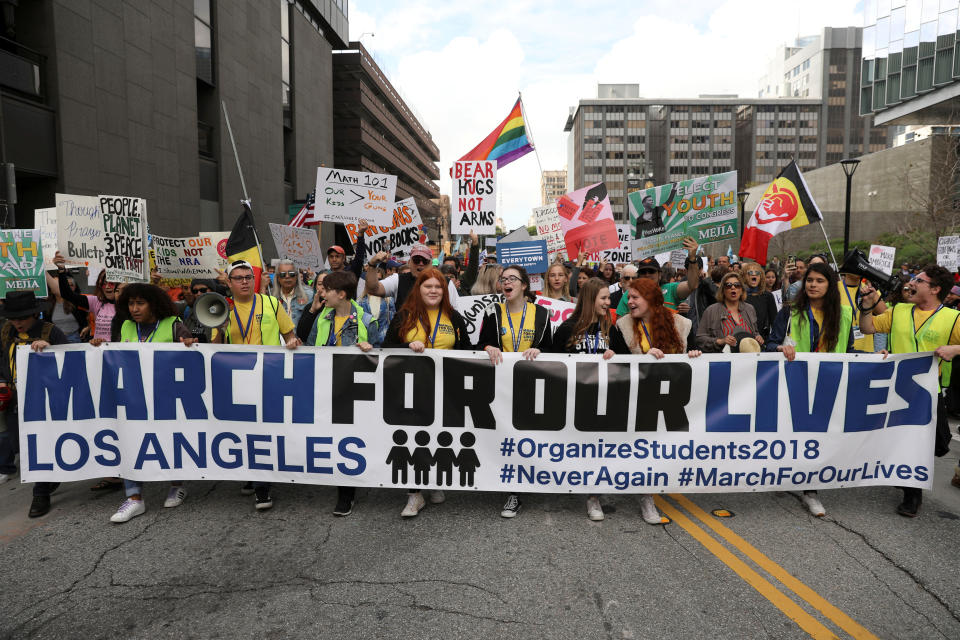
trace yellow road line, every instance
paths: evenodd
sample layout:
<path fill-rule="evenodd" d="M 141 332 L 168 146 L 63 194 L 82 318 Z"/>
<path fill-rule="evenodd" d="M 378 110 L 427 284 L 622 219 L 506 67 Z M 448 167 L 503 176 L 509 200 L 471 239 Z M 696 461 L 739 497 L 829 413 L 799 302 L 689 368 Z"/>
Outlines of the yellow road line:
<path fill-rule="evenodd" d="M 683 495 L 673 494 L 669 496 L 695 517 L 705 524 L 760 567 L 816 609 L 845 632 L 857 640 L 879 640 L 876 636 L 791 574 L 741 537 L 712 517 L 704 510 Z"/>
<path fill-rule="evenodd" d="M 815 640 L 837 639 L 833 632 L 780 591 L 771 583 L 754 570 L 676 508 L 659 496 L 655 496 L 658 507 L 669 517 L 714 555 L 735 572 L 746 582 L 792 620 Z"/>

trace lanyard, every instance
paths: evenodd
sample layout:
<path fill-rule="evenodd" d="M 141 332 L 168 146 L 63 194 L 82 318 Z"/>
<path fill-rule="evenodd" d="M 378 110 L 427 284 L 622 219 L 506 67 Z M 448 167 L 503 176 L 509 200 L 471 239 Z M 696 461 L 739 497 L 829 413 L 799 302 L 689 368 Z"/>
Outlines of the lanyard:
<path fill-rule="evenodd" d="M 246 326 L 243 325 L 237 312 L 237 305 L 234 305 L 233 312 L 238 326 L 238 330 L 244 343 L 248 343 L 248 336 L 251 328 L 258 297 L 255 295 L 252 302 L 249 317 Z"/>
<path fill-rule="evenodd" d="M 913 328 L 913 335 L 915 344 L 915 348 L 919 353 L 919 346 L 917 338 L 917 335 L 920 329 L 928 322 L 944 307 L 941 303 L 936 310 L 922 323 L 918 329 L 915 324 L 915 317 L 916 305 L 911 311 L 911 320 Z"/>
<path fill-rule="evenodd" d="M 648 347 L 648 351 L 652 346 L 652 340 L 643 320 L 640 320 L 640 324 L 647 341 Z"/>
<path fill-rule="evenodd" d="M 807 313 L 810 325 L 810 352 L 817 352 L 819 348 L 820 328 L 815 319 L 811 309 L 808 306 Z"/>
<path fill-rule="evenodd" d="M 597 331 L 594 335 L 595 340 L 591 343 L 592 342 L 586 338 L 590 337 L 586 334 L 584 335 L 584 339 L 588 353 L 593 354 L 598 353 L 600 341 L 601 333 L 599 326 Z"/>
<path fill-rule="evenodd" d="M 327 346 L 335 346 L 337 342 L 341 337 L 348 324 L 356 317 L 356 313 L 354 312 L 344 320 L 339 332 L 331 331 L 328 341 Z M 336 321 L 336 314 L 334 310 L 332 322 L 333 327 L 335 327 Z"/>
<path fill-rule="evenodd" d="M 855 326 L 859 326 L 858 319 L 858 309 L 854 303 L 853 299 L 852 299 L 848 288 L 845 283 L 841 283 L 843 289 L 845 293 L 851 308 L 852 308 L 853 319 L 853 323 Z"/>
<path fill-rule="evenodd" d="M 145 337 L 141 332 L 140 323 L 136 323 L 137 334 L 139 342 L 152 342 L 157 330 L 159 326 L 159 321 L 157 321 L 154 326 L 151 332 Z"/>
<path fill-rule="evenodd" d="M 435 348 L 435 342 L 439 327 L 441 323 L 442 317 L 442 309 L 438 309 L 437 312 L 438 313 L 436 323 L 433 330 L 430 340 L 429 344 L 429 348 Z"/>
<path fill-rule="evenodd" d="M 519 352 L 520 343 L 522 338 L 522 333 L 525 322 L 525 317 L 528 305 L 525 302 L 520 323 L 520 329 L 519 333 L 515 332 L 512 321 L 512 315 L 504 303 L 504 310 L 507 316 L 511 332 L 511 337 L 513 345 L 513 352 Z"/>

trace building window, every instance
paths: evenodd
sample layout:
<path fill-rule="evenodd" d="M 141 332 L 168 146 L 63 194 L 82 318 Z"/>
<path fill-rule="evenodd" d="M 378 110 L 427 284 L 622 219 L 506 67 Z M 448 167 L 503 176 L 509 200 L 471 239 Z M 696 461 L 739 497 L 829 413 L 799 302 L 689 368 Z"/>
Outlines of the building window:
<path fill-rule="evenodd" d="M 195 48 L 196 73 L 197 77 L 212 85 L 213 81 L 212 42 L 212 35 L 211 0 L 194 0 Z"/>
<path fill-rule="evenodd" d="M 290 6 L 287 0 L 280 0 L 281 10 L 281 73 L 282 95 L 283 121 L 285 127 L 292 128 L 291 79 L 290 52 Z"/>

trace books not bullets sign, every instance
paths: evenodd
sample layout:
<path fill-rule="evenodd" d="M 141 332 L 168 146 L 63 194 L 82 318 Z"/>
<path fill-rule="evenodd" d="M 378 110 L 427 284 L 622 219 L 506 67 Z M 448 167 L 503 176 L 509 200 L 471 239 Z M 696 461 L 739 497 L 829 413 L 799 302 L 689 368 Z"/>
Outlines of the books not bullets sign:
<path fill-rule="evenodd" d="M 315 210 L 315 219 L 325 222 L 347 223 L 365 219 L 372 224 L 385 225 L 389 226 L 392 222 L 397 183 L 397 176 L 321 167 L 317 171 Z"/>

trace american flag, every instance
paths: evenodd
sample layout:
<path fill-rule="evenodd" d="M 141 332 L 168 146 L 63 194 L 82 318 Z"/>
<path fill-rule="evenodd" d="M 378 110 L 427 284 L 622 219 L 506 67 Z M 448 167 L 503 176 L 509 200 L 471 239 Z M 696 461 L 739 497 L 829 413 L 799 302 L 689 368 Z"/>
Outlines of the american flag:
<path fill-rule="evenodd" d="M 296 227 L 313 226 L 320 225 L 320 220 L 315 219 L 315 191 L 308 193 L 306 202 L 299 212 L 294 217 L 291 221 L 288 226 Z"/>

